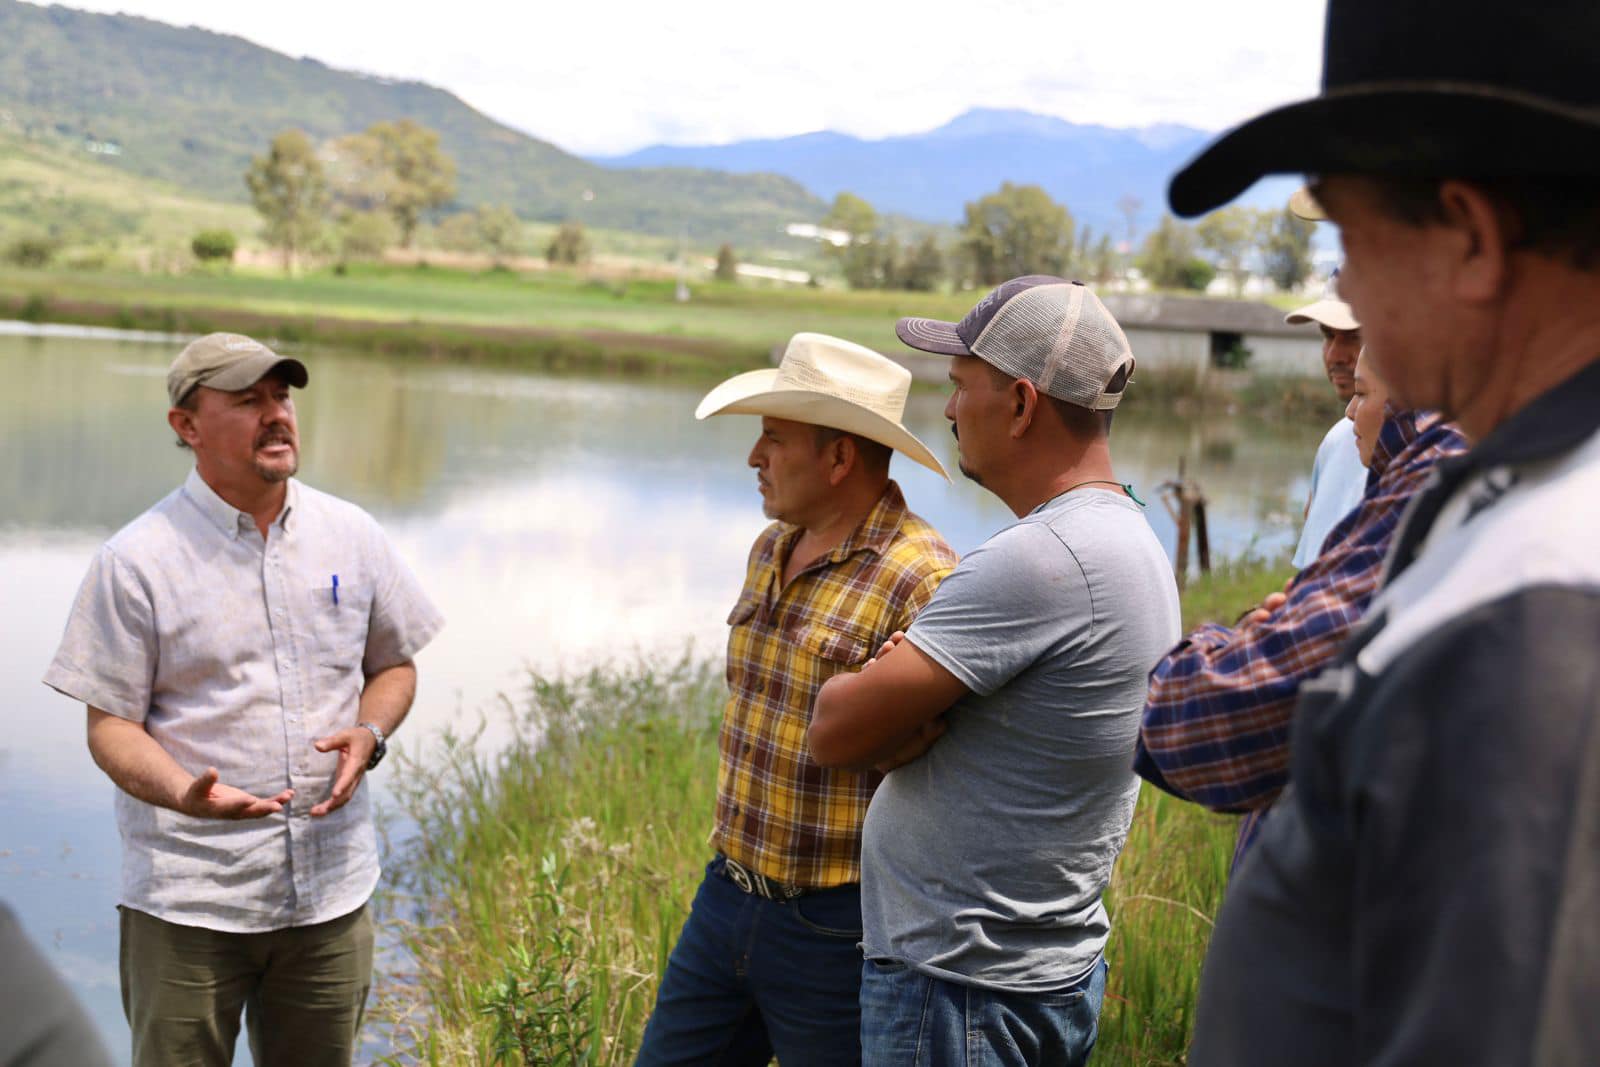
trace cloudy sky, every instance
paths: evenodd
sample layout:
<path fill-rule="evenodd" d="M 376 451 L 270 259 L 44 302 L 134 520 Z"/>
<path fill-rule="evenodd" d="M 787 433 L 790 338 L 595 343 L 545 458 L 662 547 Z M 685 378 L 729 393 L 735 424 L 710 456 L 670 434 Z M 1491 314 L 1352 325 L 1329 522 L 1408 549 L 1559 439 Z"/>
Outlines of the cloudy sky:
<path fill-rule="evenodd" d="M 127 13 L 239 35 L 289 55 L 314 57 L 332 66 L 440 85 L 503 122 L 582 154 L 618 153 L 653 143 L 712 143 L 830 129 L 871 137 L 930 129 L 974 106 L 1023 108 L 1080 122 L 1127 126 L 1175 122 L 1220 130 L 1271 105 L 1314 94 L 1320 65 L 1323 0 L 973 0 L 806 0 L 790 4 L 741 0 L 534 0 L 520 4 L 474 0 L 412 5 L 354 0 L 277 0 L 262 4 L 218 3 L 214 0 L 65 0 L 68 6 Z"/>

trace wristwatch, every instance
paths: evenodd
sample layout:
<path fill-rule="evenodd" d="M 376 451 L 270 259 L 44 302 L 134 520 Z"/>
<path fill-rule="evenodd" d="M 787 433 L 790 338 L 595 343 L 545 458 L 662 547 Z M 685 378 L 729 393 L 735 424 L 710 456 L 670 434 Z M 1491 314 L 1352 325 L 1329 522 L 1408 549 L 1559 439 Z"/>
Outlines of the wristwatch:
<path fill-rule="evenodd" d="M 368 729 L 376 739 L 376 747 L 366 766 L 367 771 L 373 769 L 379 764 L 386 754 L 387 748 L 385 735 L 381 728 L 370 722 L 359 722 L 356 727 Z"/>

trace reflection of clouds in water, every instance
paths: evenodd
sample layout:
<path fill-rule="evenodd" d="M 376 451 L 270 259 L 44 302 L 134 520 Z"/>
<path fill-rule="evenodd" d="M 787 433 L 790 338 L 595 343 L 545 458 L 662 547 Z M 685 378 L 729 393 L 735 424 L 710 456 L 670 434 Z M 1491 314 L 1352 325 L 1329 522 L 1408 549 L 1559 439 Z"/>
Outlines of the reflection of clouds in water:
<path fill-rule="evenodd" d="M 730 508 L 704 494 L 673 493 L 670 509 L 648 499 L 646 489 L 566 474 L 533 484 L 503 485 L 455 495 L 444 513 L 427 520 L 386 522 L 389 532 L 449 620 L 444 632 L 419 657 L 421 689 L 409 734 L 446 725 L 458 705 L 470 714 L 491 705 L 497 695 L 523 685 L 522 666 L 544 671 L 574 671 L 607 659 L 627 659 L 639 654 L 675 655 L 690 641 L 700 653 L 716 655 L 725 639 L 725 613 L 736 597 L 750 545 L 766 521 L 752 503 Z"/>

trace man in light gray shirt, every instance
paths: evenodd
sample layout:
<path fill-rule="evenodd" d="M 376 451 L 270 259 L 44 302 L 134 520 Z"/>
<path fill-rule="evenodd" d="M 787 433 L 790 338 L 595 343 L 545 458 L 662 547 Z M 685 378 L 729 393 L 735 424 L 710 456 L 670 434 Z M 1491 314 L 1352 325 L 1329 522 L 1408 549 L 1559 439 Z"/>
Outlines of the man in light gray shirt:
<path fill-rule="evenodd" d="M 364 774 L 379 762 L 416 692 L 413 658 L 443 622 L 373 519 L 359 508 L 296 482 L 300 444 L 290 388 L 307 385 L 306 367 L 238 334 L 211 334 L 186 346 L 170 367 L 168 423 L 196 462 L 184 485 L 112 537 L 96 554 L 44 682 L 88 707 L 88 748 L 117 787 L 116 810 L 122 839 L 121 980 L 136 1066 L 231 1063 L 243 1008 L 258 1067 L 351 1063 L 371 975 L 373 931 L 365 906 L 380 874 Z"/>
<path fill-rule="evenodd" d="M 951 356 L 952 396 L 945 412 L 959 441 L 961 471 L 998 495 L 1019 518 L 962 560 L 909 630 L 857 674 L 835 676 L 819 691 L 809 735 L 813 756 L 822 765 L 878 765 L 890 771 L 869 808 L 864 833 L 862 1039 L 865 1064 L 964 1064 L 977 1044 L 986 1063 L 1071 1065 L 1085 1062 L 1094 1044 L 1106 970 L 1103 952 L 1111 923 L 1100 899 L 1130 825 L 1139 786 L 1130 769 L 1148 672 L 1180 634 L 1177 592 L 1169 562 L 1128 489 L 1113 474 L 1108 437 L 1111 418 L 1135 363 L 1121 329 L 1089 289 L 1057 278 L 1030 275 L 1001 284 L 958 324 L 902 319 L 896 331 L 908 345 Z"/>

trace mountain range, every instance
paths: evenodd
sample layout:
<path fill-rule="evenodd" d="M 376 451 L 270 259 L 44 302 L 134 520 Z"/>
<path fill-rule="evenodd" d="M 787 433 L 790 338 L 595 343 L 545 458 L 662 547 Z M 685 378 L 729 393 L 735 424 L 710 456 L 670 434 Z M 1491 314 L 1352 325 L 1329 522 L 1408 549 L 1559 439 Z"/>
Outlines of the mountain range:
<path fill-rule="evenodd" d="M 846 189 L 867 199 L 903 233 L 905 217 L 943 228 L 960 221 L 964 204 L 1009 182 L 1042 184 L 1081 223 L 1123 239 L 1130 229 L 1126 204 L 1139 202 L 1131 222 L 1141 234 L 1165 213 L 1165 182 L 1210 135 L 1201 129 L 1169 124 L 1122 130 L 1014 110 L 974 109 L 931 131 L 868 140 L 832 131 L 711 146 L 656 146 L 604 159 L 585 159 L 485 116 L 448 91 L 427 84 L 341 71 L 310 58 L 293 58 L 233 36 L 141 18 L 0 0 L 0 134 L 55 148 L 133 176 L 155 179 L 213 201 L 246 202 L 242 173 L 278 131 L 297 126 L 318 140 L 358 131 L 378 121 L 409 117 L 438 131 L 442 146 L 458 162 L 457 208 L 503 203 L 535 222 L 576 219 L 591 226 L 663 235 L 687 231 L 698 245 L 731 241 L 745 253 L 801 247 L 783 232 L 788 223 L 818 221 L 833 196 Z M 1294 183 L 1284 180 L 1259 184 L 1245 202 L 1281 206 Z"/>
<path fill-rule="evenodd" d="M 697 166 L 744 174 L 771 173 L 787 176 L 826 200 L 845 190 L 862 197 L 878 209 L 936 223 L 959 223 L 964 204 L 998 188 L 1003 181 L 1038 184 L 1098 232 L 1127 236 L 1126 197 L 1138 200 L 1134 223 L 1140 232 L 1152 226 L 1165 211 L 1166 181 L 1214 135 L 1206 131 L 1168 123 L 1129 129 L 1083 124 L 1020 110 L 974 109 L 929 132 L 869 139 L 831 132 L 703 146 L 660 145 L 595 160 L 612 168 Z M 1286 178 L 1263 182 L 1241 202 L 1254 206 L 1282 207 L 1296 183 Z"/>

